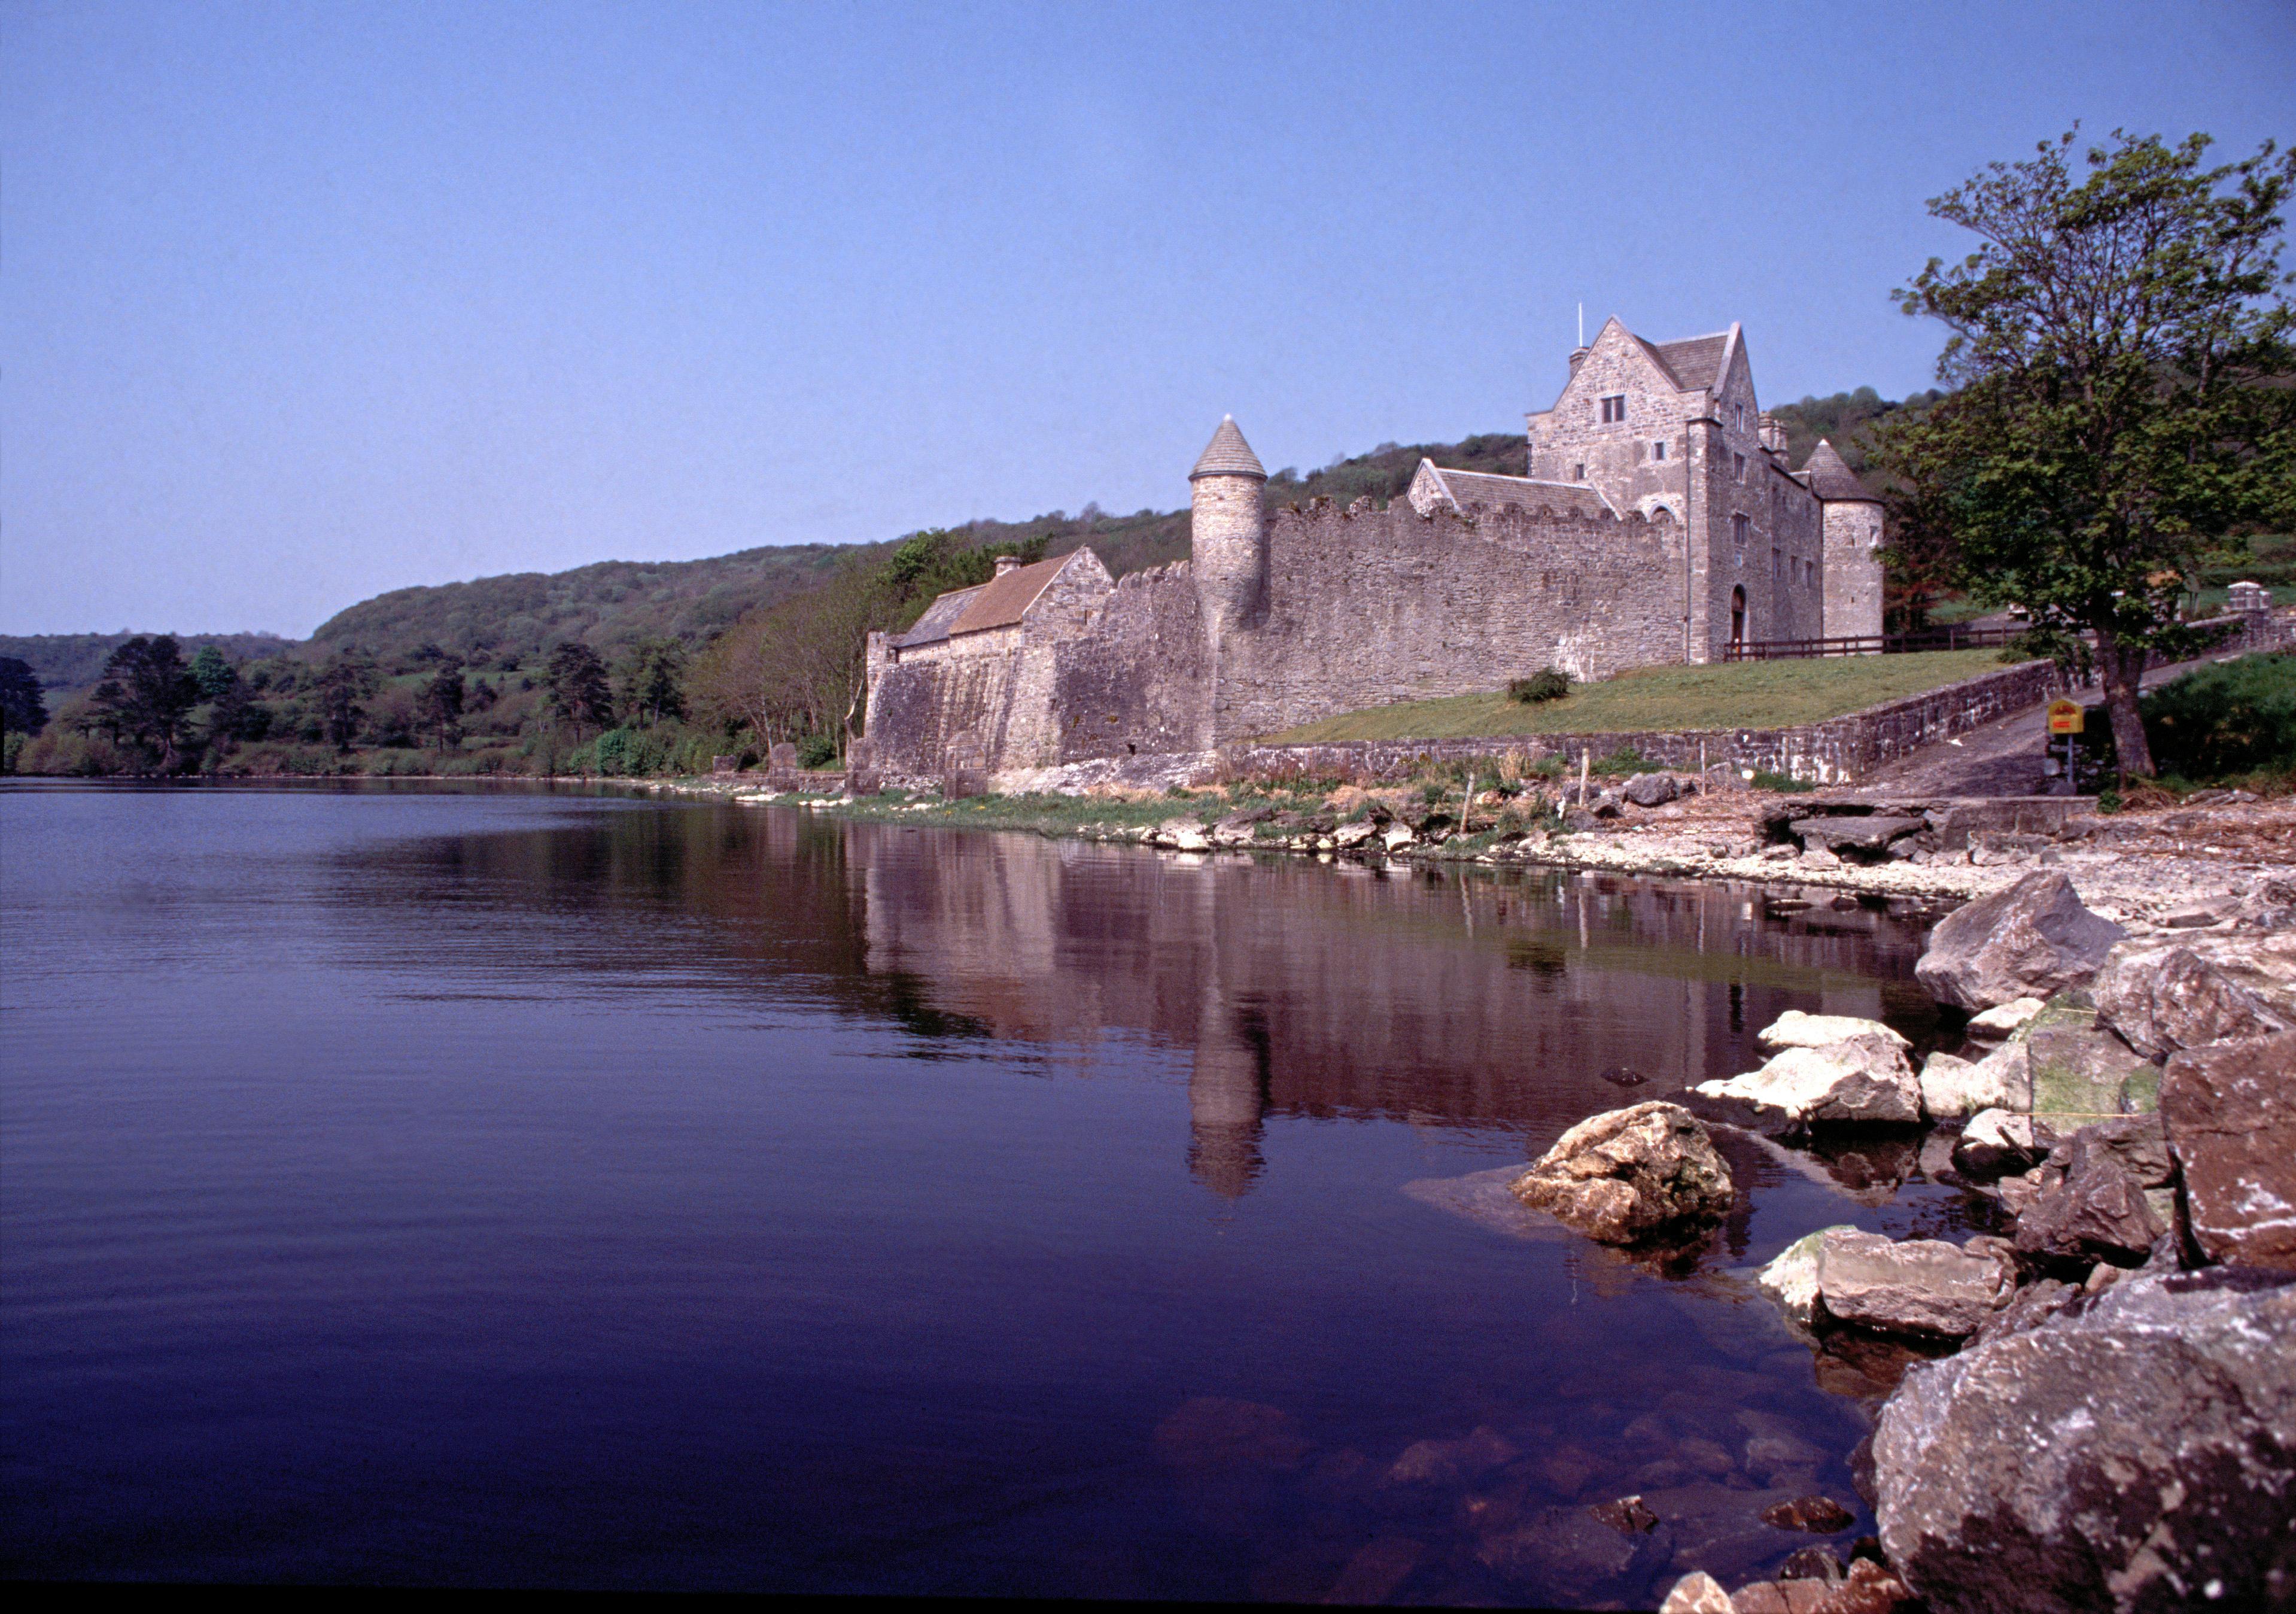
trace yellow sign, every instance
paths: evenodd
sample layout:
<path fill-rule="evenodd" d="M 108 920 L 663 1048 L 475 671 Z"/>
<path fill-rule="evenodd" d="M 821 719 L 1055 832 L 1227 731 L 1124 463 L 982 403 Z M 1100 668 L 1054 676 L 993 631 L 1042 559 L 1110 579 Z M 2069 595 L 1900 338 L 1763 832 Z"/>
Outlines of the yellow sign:
<path fill-rule="evenodd" d="M 2047 710 L 2048 732 L 2053 735 L 2078 734 L 2083 732 L 2083 709 L 2079 704 L 2070 700 L 2060 700 L 2052 703 Z"/>

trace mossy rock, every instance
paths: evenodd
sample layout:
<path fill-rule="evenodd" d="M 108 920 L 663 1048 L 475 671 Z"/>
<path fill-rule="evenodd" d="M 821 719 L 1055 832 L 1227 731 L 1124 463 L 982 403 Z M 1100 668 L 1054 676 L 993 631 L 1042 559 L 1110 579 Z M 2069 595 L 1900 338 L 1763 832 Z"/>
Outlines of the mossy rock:
<path fill-rule="evenodd" d="M 2071 991 L 2054 996 L 2015 1036 L 2014 1040 L 2026 1045 L 2032 1081 L 2033 1114 L 2060 1117 L 2103 1117 L 2158 1110 L 2159 1069 L 2096 1024 L 2096 1012 L 2087 992 Z"/>

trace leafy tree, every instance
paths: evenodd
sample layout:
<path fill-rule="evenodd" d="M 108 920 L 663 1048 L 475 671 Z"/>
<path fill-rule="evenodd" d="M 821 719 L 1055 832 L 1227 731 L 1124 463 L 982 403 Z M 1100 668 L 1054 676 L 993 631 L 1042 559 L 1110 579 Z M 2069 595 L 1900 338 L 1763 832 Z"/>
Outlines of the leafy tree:
<path fill-rule="evenodd" d="M 321 731 L 324 740 L 340 752 L 349 751 L 365 717 L 364 702 L 375 688 L 373 666 L 353 651 L 335 655 L 321 670 L 316 681 Z"/>
<path fill-rule="evenodd" d="M 190 669 L 202 701 L 213 701 L 219 698 L 225 691 L 239 682 L 239 675 L 218 648 L 211 643 L 201 648 L 191 660 Z"/>
<path fill-rule="evenodd" d="M 422 686 L 416 700 L 416 717 L 422 728 L 435 739 L 439 750 L 446 750 L 459 742 L 461 736 L 460 720 L 466 707 L 466 692 L 463 664 L 451 654 L 441 657 L 432 676 Z"/>
<path fill-rule="evenodd" d="M 178 643 L 171 635 L 149 637 L 135 635 L 115 649 L 106 661 L 102 677 L 89 696 L 88 705 L 94 723 L 152 755 L 164 769 L 178 763 L 185 718 L 200 698 L 199 686 L 182 657 Z"/>
<path fill-rule="evenodd" d="M 256 703 L 245 681 L 234 676 L 209 700 L 206 732 L 210 744 L 226 747 L 239 741 L 258 739 L 268 726 L 269 712 Z"/>
<path fill-rule="evenodd" d="M 552 652 L 545 674 L 547 705 L 554 719 L 578 730 L 585 725 L 604 728 L 612 723 L 612 700 L 606 669 L 597 653 L 581 641 L 570 640 L 561 643 Z"/>
<path fill-rule="evenodd" d="M 40 681 L 27 661 L 14 657 L 0 657 L 0 734 L 12 732 L 35 736 L 45 727 L 49 717 Z"/>
<path fill-rule="evenodd" d="M 2296 158 L 2267 143 L 2239 163 L 2204 167 L 2209 137 L 2195 134 L 2176 146 L 2117 131 L 2112 143 L 2074 156 L 2076 130 L 2019 163 L 1997 164 L 1929 204 L 1931 213 L 1974 233 L 1978 249 L 1957 265 L 1934 259 L 1896 297 L 1906 313 L 1939 319 L 1950 331 L 1938 373 L 1955 390 L 1918 420 L 1886 422 L 1878 431 L 1881 462 L 1951 530 L 1961 579 L 1981 603 L 2022 602 L 2032 610 L 2040 646 L 2070 662 L 2086 659 L 2092 635 L 2121 767 L 2142 775 L 2153 772 L 2136 696 L 2146 658 L 2189 650 L 2194 636 L 2176 619 L 2192 557 L 2226 537 L 2286 521 L 2296 511 L 2296 363 L 2280 260 L 2283 204 L 2296 176 Z"/>
<path fill-rule="evenodd" d="M 620 669 L 619 709 L 623 712 L 649 725 L 684 717 L 685 705 L 682 682 L 685 669 L 685 651 L 682 643 L 671 638 L 652 637 L 639 640 L 624 661 Z"/>

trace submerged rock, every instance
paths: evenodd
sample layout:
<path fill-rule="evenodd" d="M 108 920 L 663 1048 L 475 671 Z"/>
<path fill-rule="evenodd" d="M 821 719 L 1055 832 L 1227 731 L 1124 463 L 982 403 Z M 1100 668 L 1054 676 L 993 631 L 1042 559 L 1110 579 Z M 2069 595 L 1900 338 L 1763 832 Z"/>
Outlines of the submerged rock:
<path fill-rule="evenodd" d="M 1760 1514 L 1763 1521 L 1779 1528 L 1830 1535 L 1848 1529 L 1855 1521 L 1855 1515 L 1838 1503 L 1822 1495 L 1811 1494 L 1770 1506 Z"/>
<path fill-rule="evenodd" d="M 2046 997 L 2093 979 L 2111 947 L 2127 935 L 2121 927 L 2087 910 L 2063 873 L 2047 871 L 2029 875 L 2006 889 L 1967 903 L 1939 923 L 1915 968 L 1916 979 L 1937 999 L 1972 1012 L 1986 1010 L 2025 997 Z"/>
<path fill-rule="evenodd" d="M 1874 1446 L 1882 1543 L 1893 1566 L 1938 1612 L 2134 1610 L 2176 1607 L 2285 1608 L 2296 1596 L 2296 1556 L 2288 1534 L 2296 1483 L 2296 1284 L 2276 1274 L 2224 1270 L 2130 1278 L 2042 1324 L 1911 1370 L 1881 1415 Z"/>
<path fill-rule="evenodd" d="M 2161 1085 L 2161 1113 L 2168 1144 L 2182 1174 L 2186 1225 L 2193 1241 L 2209 1259 L 2296 1273 L 2296 1032 L 2177 1053 L 2168 1062 Z"/>
<path fill-rule="evenodd" d="M 1650 1241 L 1726 1215 L 1734 1200 L 1730 1175 L 1700 1122 L 1678 1105 L 1652 1102 L 1593 1117 L 1570 1129 L 1512 1189 L 1523 1204 L 1543 1210 L 1603 1243 L 1629 1244 Z"/>
<path fill-rule="evenodd" d="M 2014 1287 L 2014 1274 L 1997 1254 L 1933 1240 L 1898 1241 L 1853 1229 L 1833 1229 L 1821 1237 L 1815 1264 L 1818 1301 L 1825 1313 L 1839 1320 L 1894 1332 L 1953 1339 L 1969 1335 L 2006 1301 Z"/>
<path fill-rule="evenodd" d="M 1580 1602 L 1638 1588 L 1672 1556 L 1674 1541 L 1665 1529 L 1620 1531 L 1580 1506 L 1561 1506 L 1541 1510 L 1513 1528 L 1483 1537 L 1475 1556 L 1491 1571 L 1523 1585 L 1537 1602 Z"/>
<path fill-rule="evenodd" d="M 2237 931 L 2125 942 L 2112 948 L 2094 987 L 2099 1021 L 2146 1057 L 2159 1060 L 2172 1053 L 2226 1039 L 2259 1037 L 2296 1028 L 2296 930 Z"/>
<path fill-rule="evenodd" d="M 1590 1510 L 1597 1521 L 1622 1534 L 1646 1534 L 1655 1529 L 1660 1521 L 1657 1515 L 1644 1505 L 1640 1495 L 1627 1495 L 1595 1506 Z"/>
<path fill-rule="evenodd" d="M 1171 1468 L 1190 1473 L 1276 1472 L 1295 1470 L 1309 1448 L 1290 1415 L 1277 1407 L 1229 1397 L 1201 1397 L 1188 1400 L 1160 1423 L 1153 1436 L 1158 1456 Z"/>

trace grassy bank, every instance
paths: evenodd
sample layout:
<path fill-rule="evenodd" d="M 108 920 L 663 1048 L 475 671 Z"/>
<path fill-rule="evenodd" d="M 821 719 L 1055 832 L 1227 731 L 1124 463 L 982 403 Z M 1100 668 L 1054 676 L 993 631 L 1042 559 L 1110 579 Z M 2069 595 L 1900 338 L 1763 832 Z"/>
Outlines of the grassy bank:
<path fill-rule="evenodd" d="M 1997 669 L 1999 653 L 1989 649 L 1914 654 L 1648 668 L 1575 688 L 1566 696 L 1530 706 L 1514 701 L 1500 692 L 1393 704 L 1331 717 L 1268 737 L 1274 742 L 1452 738 L 1546 733 L 1776 728 L 1824 721 Z"/>

